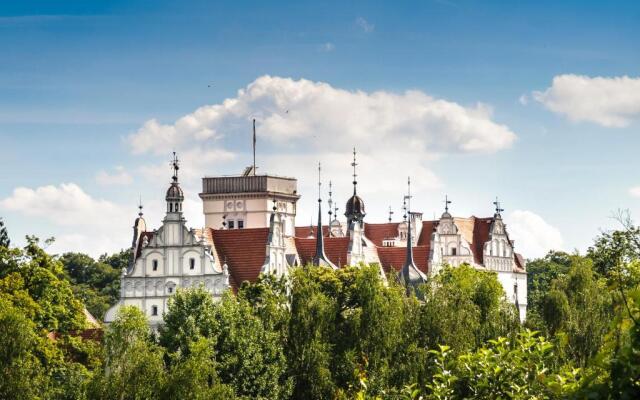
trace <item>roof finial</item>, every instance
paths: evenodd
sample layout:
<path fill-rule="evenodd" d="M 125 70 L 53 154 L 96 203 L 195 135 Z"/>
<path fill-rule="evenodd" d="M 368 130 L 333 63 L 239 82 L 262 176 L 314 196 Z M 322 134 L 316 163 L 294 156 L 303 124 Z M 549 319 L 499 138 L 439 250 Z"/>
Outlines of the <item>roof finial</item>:
<path fill-rule="evenodd" d="M 316 253 L 313 259 L 313 264 L 317 266 L 327 266 L 331 267 L 335 269 L 336 268 L 327 258 L 324 251 L 324 241 L 322 227 L 321 202 L 321 164 L 319 161 L 318 166 L 318 217 L 316 235 Z"/>
<path fill-rule="evenodd" d="M 426 281 L 426 276 L 417 267 L 414 262 L 412 249 L 413 245 L 411 222 L 411 218 L 409 218 L 408 223 L 407 233 L 406 256 L 404 265 L 400 272 L 400 279 L 407 285 L 415 286 Z M 410 190 L 410 179 L 409 177 L 407 182 L 408 186 L 408 194 L 405 196 L 405 200 L 409 200 L 409 204 L 407 208 L 410 215 L 410 201 L 411 197 Z"/>
<path fill-rule="evenodd" d="M 389 215 L 388 218 L 388 222 L 392 222 L 392 216 L 394 213 L 391 206 L 389 206 L 389 210 L 388 211 Z"/>
<path fill-rule="evenodd" d="M 407 198 L 405 195 L 403 198 L 403 206 L 402 208 L 404 213 L 403 215 L 403 219 L 405 223 L 407 219 Z"/>
<path fill-rule="evenodd" d="M 272 209 L 274 213 L 277 211 L 277 199 L 274 197 L 272 201 L 273 201 L 273 205 Z"/>
<path fill-rule="evenodd" d="M 333 221 L 332 220 L 333 209 L 332 208 L 333 204 L 332 195 L 332 182 L 330 179 L 329 184 L 329 191 L 328 208 L 329 222 Z"/>
<path fill-rule="evenodd" d="M 337 204 L 334 208 L 335 218 L 337 221 L 338 217 L 338 211 L 339 207 L 338 209 Z"/>
<path fill-rule="evenodd" d="M 497 216 L 500 216 L 502 211 L 504 211 L 505 210 L 500 207 L 500 203 L 498 198 L 496 195 L 496 199 L 493 203 L 495 206 L 495 211 Z"/>
<path fill-rule="evenodd" d="M 173 153 L 173 158 L 170 164 L 173 170 L 173 176 L 172 178 L 174 182 L 177 182 L 178 180 L 179 160 L 177 156 L 175 150 Z"/>
<path fill-rule="evenodd" d="M 448 206 L 452 203 L 452 201 L 448 199 L 448 195 L 445 195 L 445 212 L 449 213 L 448 212 L 449 208 Z"/>
<path fill-rule="evenodd" d="M 356 150 L 354 146 L 353 151 L 353 161 L 351 164 L 353 168 L 353 179 L 354 193 L 354 197 L 356 194 L 357 181 L 356 166 L 358 165 L 356 161 Z"/>
<path fill-rule="evenodd" d="M 406 196 L 405 197 L 407 200 L 407 207 L 410 214 L 410 202 L 412 197 L 411 194 L 411 184 L 410 177 L 408 177 L 407 183 L 408 191 Z"/>
<path fill-rule="evenodd" d="M 139 202 L 138 206 L 139 210 L 139 214 L 138 212 L 139 217 L 142 217 L 143 215 L 143 206 L 141 198 L 141 194 L 139 197 Z"/>

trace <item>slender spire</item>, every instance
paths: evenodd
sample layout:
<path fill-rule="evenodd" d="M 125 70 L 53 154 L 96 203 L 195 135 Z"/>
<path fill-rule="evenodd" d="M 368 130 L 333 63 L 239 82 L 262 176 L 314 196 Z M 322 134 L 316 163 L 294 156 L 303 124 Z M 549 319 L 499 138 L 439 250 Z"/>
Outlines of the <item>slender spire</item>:
<path fill-rule="evenodd" d="M 353 183 L 352 181 L 354 188 L 354 196 L 356 195 L 357 179 L 356 166 L 358 165 L 356 161 L 356 150 L 354 146 L 353 151 L 353 161 L 351 164 L 353 168 Z"/>
<path fill-rule="evenodd" d="M 313 265 L 318 266 L 328 266 L 334 268 L 336 268 L 327 258 L 324 251 L 324 239 L 322 229 L 322 216 L 321 205 L 322 201 L 321 196 L 321 165 L 319 161 L 318 166 L 318 216 L 316 236 L 316 253 L 313 259 Z"/>
<path fill-rule="evenodd" d="M 412 248 L 413 246 L 411 223 L 412 221 L 410 207 L 411 192 L 410 189 L 410 179 L 409 177 L 407 182 L 408 188 L 407 194 L 405 197 L 406 211 L 409 216 L 408 221 L 406 252 L 406 257 L 404 265 L 400 273 L 400 279 L 408 286 L 414 286 L 426 282 L 426 276 L 417 267 L 414 261 Z"/>

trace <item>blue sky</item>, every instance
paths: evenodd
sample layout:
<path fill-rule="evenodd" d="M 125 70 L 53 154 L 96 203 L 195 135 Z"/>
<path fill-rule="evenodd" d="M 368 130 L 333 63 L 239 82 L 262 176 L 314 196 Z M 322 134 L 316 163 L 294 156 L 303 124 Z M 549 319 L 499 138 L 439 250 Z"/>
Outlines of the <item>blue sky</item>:
<path fill-rule="evenodd" d="M 617 208 L 627 208 L 640 219 L 640 161 L 637 156 L 640 112 L 640 5 L 636 2 L 488 2 L 445 0 L 417 2 L 288 2 L 132 1 L 25 1 L 0 4 L 0 142 L 3 152 L 0 162 L 0 212 L 15 242 L 28 233 L 59 238 L 54 251 L 85 250 L 93 254 L 128 246 L 138 198 L 142 196 L 150 226 L 160 224 L 163 194 L 169 178 L 168 160 L 172 149 L 184 154 L 184 185 L 191 197 L 187 215 L 192 226 L 202 225 L 197 194 L 200 176 L 238 173 L 250 160 L 250 118 L 259 118 L 258 164 L 270 172 L 299 177 L 302 196 L 298 224 L 306 225 L 313 214 L 315 163 L 321 159 L 327 167 L 325 176 L 335 182 L 337 200 L 342 204 L 349 194 L 351 147 L 361 148 L 360 191 L 367 202 L 369 222 L 384 221 L 388 205 L 398 213 L 407 174 L 416 180 L 414 207 L 429 217 L 441 212 L 445 192 L 455 200 L 451 210 L 458 216 L 491 215 L 493 197 L 499 195 L 516 235 L 517 249 L 534 257 L 553 247 L 584 250 L 600 230 L 615 226 L 609 217 Z M 174 123 L 205 105 L 196 130 Z M 225 99 L 236 99 L 243 107 L 218 109 Z"/>

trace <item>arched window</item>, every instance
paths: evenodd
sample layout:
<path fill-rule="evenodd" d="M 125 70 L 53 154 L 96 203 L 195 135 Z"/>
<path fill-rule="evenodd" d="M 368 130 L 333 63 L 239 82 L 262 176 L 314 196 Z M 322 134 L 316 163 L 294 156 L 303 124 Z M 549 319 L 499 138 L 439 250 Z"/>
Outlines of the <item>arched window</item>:
<path fill-rule="evenodd" d="M 158 260 L 153 260 L 152 263 L 152 269 L 153 271 L 157 271 L 158 267 Z"/>
<path fill-rule="evenodd" d="M 169 203 L 169 212 L 173 212 L 173 203 Z"/>
<path fill-rule="evenodd" d="M 189 266 L 191 270 L 194 270 L 195 268 L 195 258 L 190 258 L 189 261 Z"/>

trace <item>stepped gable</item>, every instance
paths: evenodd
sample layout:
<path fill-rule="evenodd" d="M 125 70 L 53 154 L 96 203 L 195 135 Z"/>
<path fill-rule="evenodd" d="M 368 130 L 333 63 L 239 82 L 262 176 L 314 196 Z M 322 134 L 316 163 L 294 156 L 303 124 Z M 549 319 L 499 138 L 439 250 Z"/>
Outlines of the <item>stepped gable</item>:
<path fill-rule="evenodd" d="M 392 268 L 399 273 L 403 266 L 406 260 L 407 251 L 406 247 L 377 247 L 378 256 L 385 273 L 388 273 Z M 422 272 L 426 274 L 428 273 L 428 267 L 429 247 L 425 246 L 413 246 L 413 256 L 415 265 Z"/>
<path fill-rule="evenodd" d="M 388 239 L 395 238 L 398 234 L 398 229 L 399 223 L 395 222 L 390 222 L 388 223 L 375 223 L 377 224 L 366 223 L 364 228 L 364 232 L 365 236 L 370 240 L 377 246 L 382 246 L 384 239 Z"/>
<path fill-rule="evenodd" d="M 341 268 L 346 264 L 348 259 L 349 237 L 330 237 L 324 236 L 324 248 L 327 258 L 335 265 Z M 303 266 L 310 264 L 312 264 L 316 251 L 316 240 L 313 238 L 309 238 L 305 237 L 298 237 L 294 238 L 297 251 Z M 309 230 L 307 227 L 306 232 L 308 236 Z"/>
<path fill-rule="evenodd" d="M 315 226 L 311 227 L 307 226 L 302 226 L 300 227 L 295 227 L 295 237 L 300 238 L 306 238 L 312 235 L 316 238 L 317 227 Z M 327 238 L 330 234 L 330 228 L 327 224 L 322 226 L 323 237 Z"/>
<path fill-rule="evenodd" d="M 230 280 L 230 284 L 235 291 L 244 281 L 254 282 L 258 277 L 266 259 L 266 249 L 269 232 L 269 228 L 248 228 L 246 229 L 220 230 L 210 229 L 214 245 L 219 258 L 219 264 L 224 265 L 225 261 L 229 268 Z"/>

